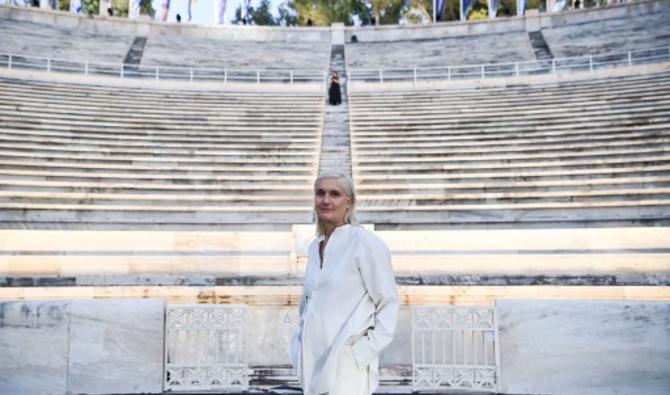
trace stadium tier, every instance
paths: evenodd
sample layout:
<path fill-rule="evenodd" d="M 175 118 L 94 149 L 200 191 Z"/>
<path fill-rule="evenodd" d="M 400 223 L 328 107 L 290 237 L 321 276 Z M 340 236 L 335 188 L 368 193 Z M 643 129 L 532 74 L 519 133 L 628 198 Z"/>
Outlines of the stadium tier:
<path fill-rule="evenodd" d="M 228 40 L 163 34 L 149 36 L 144 50 L 143 65 L 180 66 L 211 68 L 244 69 L 277 69 L 288 70 L 302 69 L 323 70 L 327 68 L 330 60 L 330 42 L 279 42 Z M 175 57 L 175 53 L 181 54 Z"/>
<path fill-rule="evenodd" d="M 317 170 L 323 105 L 320 95 L 300 94 L 206 93 L 142 89 L 122 89 L 9 80 L 4 78 L 0 83 L 0 144 L 1 224 L 5 228 L 53 227 L 57 228 L 106 226 L 126 228 L 167 226 L 220 227 L 224 224 L 291 224 L 311 221 L 311 184 Z"/>
<path fill-rule="evenodd" d="M 670 10 L 662 10 L 662 11 L 625 17 L 601 20 L 578 24 L 573 24 L 542 29 L 542 33 L 553 55 L 558 58 L 611 53 L 623 53 L 643 49 L 657 48 L 667 51 L 670 45 Z M 584 32 L 587 24 L 589 34 Z"/>
<path fill-rule="evenodd" d="M 66 24 L 60 25 L 2 18 L 0 24 L 0 35 L 2 39 L 0 43 L 0 52 L 47 58 L 54 58 L 69 61 L 88 61 L 107 62 L 117 64 L 122 63 L 133 40 L 133 35 L 115 31 L 111 29 L 79 29 Z"/>
<path fill-rule="evenodd" d="M 350 106 L 353 170 L 359 193 L 361 217 L 380 226 L 422 225 L 427 226 L 580 226 L 648 224 L 665 224 L 670 218 L 668 137 L 670 102 L 670 72 L 646 75 L 592 79 L 586 81 L 512 85 L 501 88 L 450 89 L 430 91 L 350 93 Z"/>
<path fill-rule="evenodd" d="M 525 31 L 495 34 L 486 34 L 425 40 L 408 41 L 348 43 L 345 48 L 349 68 L 374 69 L 384 69 L 425 67 L 443 67 L 447 65 L 516 62 L 534 60 L 533 49 Z"/>

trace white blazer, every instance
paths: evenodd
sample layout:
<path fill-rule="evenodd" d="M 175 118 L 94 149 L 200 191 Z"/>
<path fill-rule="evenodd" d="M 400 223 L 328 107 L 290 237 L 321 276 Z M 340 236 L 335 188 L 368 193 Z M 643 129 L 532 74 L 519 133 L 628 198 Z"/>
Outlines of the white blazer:
<path fill-rule="evenodd" d="M 310 242 L 303 294 L 300 305 L 300 325 L 291 342 L 290 351 L 291 362 L 296 370 L 305 394 L 319 394 L 329 392 L 336 382 L 338 356 L 343 347 L 351 345 L 358 368 L 368 369 L 370 379 L 369 388 L 371 394 L 379 385 L 378 368 L 378 355 L 391 342 L 396 324 L 399 305 L 399 299 L 388 248 L 385 243 L 372 233 L 360 226 L 344 225 L 333 230 L 325 249 L 323 259 L 323 268 L 320 268 L 319 243 L 325 238 L 321 236 Z"/>

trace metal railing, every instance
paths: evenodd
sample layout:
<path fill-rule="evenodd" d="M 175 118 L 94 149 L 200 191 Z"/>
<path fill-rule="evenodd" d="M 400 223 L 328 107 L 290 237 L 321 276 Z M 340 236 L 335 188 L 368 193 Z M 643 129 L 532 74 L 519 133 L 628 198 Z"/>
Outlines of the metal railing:
<path fill-rule="evenodd" d="M 8 53 L 0 53 L 0 68 L 76 74 L 88 76 L 99 76 L 116 77 L 124 79 L 158 80 L 200 82 L 204 81 L 226 83 L 232 82 L 239 83 L 282 83 L 289 84 L 312 83 L 325 83 L 328 75 L 326 70 L 308 69 L 243 69 L 171 66 L 124 64 L 90 61 L 69 60 Z"/>
<path fill-rule="evenodd" d="M 131 79 L 179 81 L 200 81 L 228 83 L 280 83 L 289 84 L 312 83 L 326 83 L 328 76 L 327 69 L 238 69 L 125 64 L 91 61 L 68 60 L 19 54 L 0 53 L 0 68 L 79 74 L 89 76 L 104 76 Z M 508 63 L 499 63 L 429 67 L 379 69 L 349 68 L 347 73 L 349 82 L 413 82 L 443 80 L 462 80 L 587 71 L 647 64 L 670 62 L 670 47 L 664 47 L 624 52 Z"/>
<path fill-rule="evenodd" d="M 616 53 L 559 58 L 508 63 L 500 63 L 461 65 L 438 67 L 427 67 L 380 69 L 348 69 L 348 82 L 371 82 L 375 83 L 396 82 L 411 82 L 416 83 L 422 81 L 479 79 L 573 72 L 578 71 L 590 71 L 647 64 L 670 62 L 670 47 L 664 47 Z"/>

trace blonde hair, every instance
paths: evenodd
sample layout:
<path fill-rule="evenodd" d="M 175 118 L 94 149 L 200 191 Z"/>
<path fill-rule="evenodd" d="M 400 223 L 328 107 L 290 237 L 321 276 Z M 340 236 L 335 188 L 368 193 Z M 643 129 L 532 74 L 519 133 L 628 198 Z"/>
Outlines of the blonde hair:
<path fill-rule="evenodd" d="M 345 194 L 350 200 L 351 204 L 344 218 L 346 224 L 351 224 L 353 225 L 358 224 L 355 213 L 356 195 L 353 182 L 350 176 L 342 173 L 325 173 L 318 176 L 314 183 L 314 192 L 316 193 L 319 183 L 325 179 L 335 179 L 343 190 Z M 315 212 L 314 216 L 317 226 L 317 235 L 325 235 L 325 226 L 319 219 Z"/>

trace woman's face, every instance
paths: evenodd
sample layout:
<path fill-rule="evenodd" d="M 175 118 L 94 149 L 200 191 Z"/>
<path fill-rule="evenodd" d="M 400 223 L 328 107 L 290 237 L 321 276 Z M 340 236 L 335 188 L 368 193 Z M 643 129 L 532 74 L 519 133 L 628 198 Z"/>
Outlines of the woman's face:
<path fill-rule="evenodd" d="M 332 178 L 327 178 L 320 181 L 317 186 L 314 199 L 314 207 L 318 217 L 321 222 L 333 224 L 337 226 L 344 224 L 347 211 L 351 204 L 351 200 L 346 194 L 344 190 L 336 179 Z"/>

